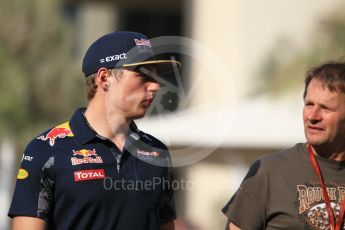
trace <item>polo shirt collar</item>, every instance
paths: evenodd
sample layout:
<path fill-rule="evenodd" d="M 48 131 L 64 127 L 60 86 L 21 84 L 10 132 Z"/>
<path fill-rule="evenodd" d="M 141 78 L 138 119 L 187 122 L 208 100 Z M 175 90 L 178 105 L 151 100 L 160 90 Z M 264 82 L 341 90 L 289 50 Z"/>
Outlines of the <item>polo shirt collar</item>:
<path fill-rule="evenodd" d="M 105 139 L 102 137 L 94 130 L 92 128 L 89 124 L 84 114 L 86 110 L 86 108 L 78 108 L 75 112 L 70 121 L 70 126 L 75 137 L 77 139 L 83 144 L 85 144 L 96 138 L 98 138 Z M 134 122 L 133 121 L 130 123 L 130 127 L 128 135 L 126 139 L 126 143 L 125 145 L 127 146 L 131 144 L 136 141 L 140 140 L 141 136 L 141 133 Z"/>
<path fill-rule="evenodd" d="M 86 108 L 78 108 L 73 115 L 70 121 L 70 126 L 75 137 L 77 139 L 83 144 L 85 144 L 89 142 L 95 138 L 97 138 L 97 133 L 90 126 L 84 115 L 84 113 L 86 110 Z"/>

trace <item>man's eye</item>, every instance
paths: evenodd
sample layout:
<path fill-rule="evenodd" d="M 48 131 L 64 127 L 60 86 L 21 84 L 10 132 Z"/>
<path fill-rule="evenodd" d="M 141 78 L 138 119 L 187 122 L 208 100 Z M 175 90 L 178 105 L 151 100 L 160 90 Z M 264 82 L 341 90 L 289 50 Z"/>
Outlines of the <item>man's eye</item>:
<path fill-rule="evenodd" d="M 152 77 L 146 74 L 140 73 L 142 74 L 138 74 L 138 78 L 139 76 L 142 80 L 149 81 L 154 80 Z"/>
<path fill-rule="evenodd" d="M 146 77 L 147 75 L 143 73 L 139 72 L 138 71 L 137 76 L 142 77 Z"/>
<path fill-rule="evenodd" d="M 139 74 L 139 77 L 145 80 L 146 79 L 148 79 L 148 76 L 144 74 Z"/>
<path fill-rule="evenodd" d="M 323 105 L 320 107 L 324 110 L 329 111 L 335 111 L 334 108 L 328 107 L 330 106 Z"/>

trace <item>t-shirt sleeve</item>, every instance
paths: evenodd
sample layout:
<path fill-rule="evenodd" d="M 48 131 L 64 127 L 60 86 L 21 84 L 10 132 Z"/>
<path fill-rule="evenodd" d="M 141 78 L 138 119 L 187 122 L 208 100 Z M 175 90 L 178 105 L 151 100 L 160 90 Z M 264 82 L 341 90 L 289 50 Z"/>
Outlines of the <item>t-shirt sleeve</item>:
<path fill-rule="evenodd" d="M 266 210 L 268 201 L 267 196 L 267 175 L 263 169 L 261 163 L 262 163 L 259 159 L 251 166 L 247 174 L 240 187 L 230 200 L 221 211 L 230 219 L 228 220 L 238 226 L 243 230 L 254 230 L 265 229 Z"/>
<path fill-rule="evenodd" d="M 52 202 L 52 197 L 54 186 L 52 171 L 52 167 L 54 163 L 54 158 L 49 154 L 51 150 L 37 140 L 33 140 L 25 149 L 18 174 L 12 201 L 8 214 L 8 216 L 12 218 L 16 216 L 25 216 L 36 217 L 48 221 L 50 213 L 49 212 Z"/>

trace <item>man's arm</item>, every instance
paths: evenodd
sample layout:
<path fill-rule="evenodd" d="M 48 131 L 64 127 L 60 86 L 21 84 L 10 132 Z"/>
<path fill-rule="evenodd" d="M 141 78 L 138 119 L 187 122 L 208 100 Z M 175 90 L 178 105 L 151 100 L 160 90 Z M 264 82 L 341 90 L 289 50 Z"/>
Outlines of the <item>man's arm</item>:
<path fill-rule="evenodd" d="M 230 221 L 229 219 L 225 227 L 225 230 L 243 230 L 240 228 L 236 225 L 231 222 Z"/>
<path fill-rule="evenodd" d="M 174 225 L 174 221 L 172 221 L 161 225 L 160 228 L 160 230 L 174 230 L 175 229 Z"/>
<path fill-rule="evenodd" d="M 14 217 L 12 221 L 12 230 L 20 230 L 24 229 L 29 230 L 43 230 L 47 229 L 47 223 L 43 220 L 38 218 L 22 216 L 16 216 L 18 217 Z"/>
<path fill-rule="evenodd" d="M 240 187 L 227 203 L 221 211 L 228 217 L 228 222 L 225 229 L 230 230 L 246 229 L 257 230 L 262 229 L 262 227 L 266 218 L 266 214 L 265 212 L 268 201 L 267 200 L 268 198 L 267 193 L 269 180 L 268 179 L 269 170 L 267 164 L 260 159 L 252 164 L 246 176 L 242 182 Z"/>
<path fill-rule="evenodd" d="M 44 229 L 44 223 L 49 220 L 51 201 L 53 197 L 53 192 L 54 184 L 53 177 L 51 172 L 53 163 L 52 153 L 49 143 L 34 138 L 28 145 L 23 153 L 23 158 L 21 162 L 17 177 L 16 184 L 10 208 L 8 214 L 9 218 L 13 218 L 12 225 L 12 229 Z M 28 155 L 28 159 L 24 157 Z M 45 195 L 40 195 L 40 193 Z"/>

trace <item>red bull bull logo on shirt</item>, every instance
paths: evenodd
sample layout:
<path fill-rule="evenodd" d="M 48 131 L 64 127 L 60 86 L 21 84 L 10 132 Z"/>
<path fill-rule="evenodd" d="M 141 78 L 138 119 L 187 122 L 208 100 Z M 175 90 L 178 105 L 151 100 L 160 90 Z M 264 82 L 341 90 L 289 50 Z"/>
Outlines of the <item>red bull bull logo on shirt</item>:
<path fill-rule="evenodd" d="M 96 154 L 96 150 L 95 149 L 91 150 L 86 149 L 83 149 L 79 150 L 73 150 L 73 156 L 71 159 L 71 161 L 72 165 L 76 165 L 88 163 L 103 163 L 103 161 L 101 157 Z M 83 158 L 80 158 L 81 157 Z"/>
<path fill-rule="evenodd" d="M 51 129 L 45 136 L 43 135 L 36 138 L 44 141 L 50 140 L 49 141 L 50 146 L 54 146 L 55 142 L 57 138 L 74 137 L 74 135 L 71 130 L 69 124 L 69 122 L 66 122 L 62 124 Z"/>

